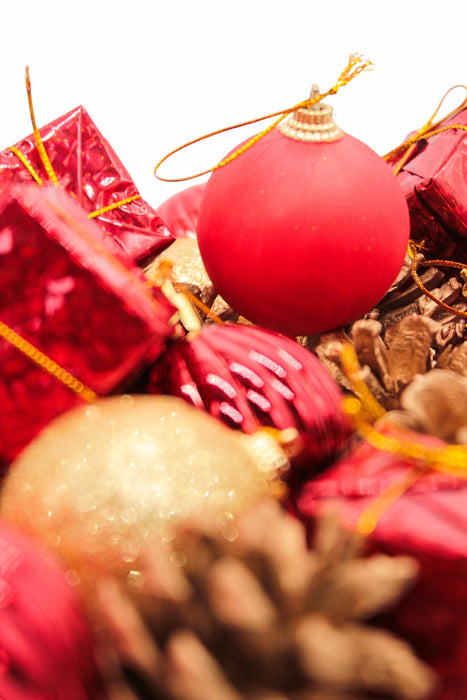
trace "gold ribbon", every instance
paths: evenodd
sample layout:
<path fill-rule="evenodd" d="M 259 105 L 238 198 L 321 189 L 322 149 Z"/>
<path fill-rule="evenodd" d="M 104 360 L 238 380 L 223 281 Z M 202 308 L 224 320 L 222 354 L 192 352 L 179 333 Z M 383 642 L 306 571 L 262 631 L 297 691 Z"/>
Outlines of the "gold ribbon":
<path fill-rule="evenodd" d="M 398 156 L 402 156 L 394 171 L 396 175 L 404 166 L 411 156 L 415 148 L 416 143 L 421 140 L 427 139 L 440 133 L 452 129 L 467 130 L 467 125 L 461 124 L 456 124 L 441 126 L 442 122 L 456 115 L 467 106 L 467 96 L 462 103 L 448 114 L 440 119 L 435 123 L 433 123 L 441 108 L 446 98 L 451 91 L 460 87 L 467 91 L 467 86 L 459 84 L 453 86 L 444 94 L 433 113 L 426 123 L 413 135 L 383 157 L 387 162 Z"/>
<path fill-rule="evenodd" d="M 423 284 L 418 274 L 418 266 L 429 267 L 449 267 L 458 269 L 462 272 L 467 273 L 467 269 L 465 263 L 440 259 L 417 261 L 418 246 L 413 240 L 409 240 L 408 247 L 408 253 L 411 260 L 411 274 L 414 281 L 421 290 L 423 294 L 432 300 L 439 306 L 456 315 L 463 318 L 467 318 L 467 312 L 456 308 L 446 303 L 437 297 L 426 288 Z"/>
<path fill-rule="evenodd" d="M 28 66 L 26 66 L 26 75 L 25 79 L 29 110 L 30 117 L 32 125 L 34 138 L 40 159 L 43 165 L 50 182 L 58 186 L 60 183 L 49 158 L 36 123 L 32 97 L 31 81 Z M 136 194 L 108 205 L 92 212 L 88 214 L 88 218 L 96 218 L 110 211 L 121 207 L 136 200 L 141 198 L 141 194 Z M 16 156 L 31 175 L 37 184 L 43 185 L 42 179 L 24 154 L 17 148 L 17 147 L 13 146 L 9 148 Z"/>
<path fill-rule="evenodd" d="M 172 150 L 159 161 L 154 170 L 155 176 L 160 180 L 166 182 L 181 182 L 193 179 L 210 173 L 228 164 L 255 144 L 290 114 L 298 109 L 311 107 L 331 95 L 336 94 L 339 89 L 347 84 L 363 71 L 371 70 L 372 62 L 363 58 L 360 54 L 352 54 L 349 58 L 348 64 L 339 76 L 334 86 L 325 92 L 307 99 L 291 107 L 246 121 L 225 127 L 196 138 Z M 277 118 L 271 124 L 227 157 L 212 167 L 193 175 L 177 178 L 168 178 L 160 176 L 158 172 L 161 165 L 173 155 L 195 144 L 225 132 L 260 122 L 271 118 Z"/>
<path fill-rule="evenodd" d="M 39 350 L 16 332 L 6 324 L 0 321 L 0 335 L 8 342 L 41 368 L 59 380 L 78 395 L 84 400 L 90 402 L 94 402 L 97 398 L 97 394 L 91 389 L 77 379 L 66 370 L 60 366 L 47 355 Z"/>
<path fill-rule="evenodd" d="M 440 471 L 467 480 L 467 445 L 450 445 L 434 448 L 424 446 L 410 439 L 410 431 L 395 430 L 393 435 L 385 435 L 373 427 L 368 419 L 369 415 L 375 417 L 373 409 L 375 404 L 382 409 L 367 387 L 363 395 L 360 389 L 361 376 L 356 383 L 356 365 L 360 367 L 353 345 L 346 343 L 341 354 L 342 369 L 357 393 L 361 395 L 361 400 L 354 397 L 347 397 L 344 401 L 344 410 L 351 419 L 356 432 L 377 450 L 399 455 L 412 464 L 403 477 L 392 483 L 378 495 L 359 517 L 357 529 L 362 535 L 368 535 L 374 531 L 380 519 L 394 503 L 424 475 L 431 470 Z"/>
<path fill-rule="evenodd" d="M 467 124 L 453 124 L 441 126 L 442 123 L 451 118 L 467 107 L 467 97 L 453 110 L 449 114 L 434 122 L 446 98 L 450 92 L 458 88 L 463 88 L 467 93 L 467 86 L 459 84 L 451 87 L 442 97 L 435 110 L 426 123 L 413 135 L 383 157 L 387 162 L 399 156 L 401 157 L 394 170 L 395 176 L 399 173 L 411 157 L 415 149 L 417 142 L 430 138 L 438 134 L 452 129 L 467 131 Z M 419 262 L 417 258 L 417 253 L 420 246 L 414 240 L 409 240 L 407 252 L 411 260 L 411 276 L 424 295 L 441 307 L 462 318 L 467 318 L 467 312 L 455 308 L 439 299 L 424 286 L 417 272 L 418 266 L 429 267 L 451 267 L 463 270 L 467 269 L 465 265 L 454 261 L 444 260 L 431 260 Z"/>

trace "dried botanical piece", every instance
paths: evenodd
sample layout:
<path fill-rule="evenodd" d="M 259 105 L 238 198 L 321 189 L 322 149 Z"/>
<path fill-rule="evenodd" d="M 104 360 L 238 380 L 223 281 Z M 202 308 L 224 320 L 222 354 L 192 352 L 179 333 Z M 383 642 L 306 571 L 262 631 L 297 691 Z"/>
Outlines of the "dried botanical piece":
<path fill-rule="evenodd" d="M 422 403 L 433 400 L 427 390 L 420 391 L 419 376 L 441 369 L 467 377 L 467 342 L 465 338 L 466 320 L 453 311 L 467 311 L 467 301 L 464 295 L 464 274 L 454 269 L 425 268 L 419 275 L 422 284 L 441 302 L 452 308 L 446 308 L 424 295 L 411 276 L 411 259 L 407 256 L 398 278 L 378 306 L 363 318 L 356 321 L 347 328 L 305 339 L 306 346 L 315 352 L 344 390 L 355 393 L 355 389 L 343 372 L 340 362 L 340 352 L 344 342 L 352 342 L 361 366 L 361 377 L 380 404 L 392 414 L 387 418 L 399 425 L 428 432 L 453 441 L 460 440 L 457 431 L 461 430 L 459 412 L 464 411 L 464 405 L 458 394 L 464 392 L 454 376 L 452 385 L 457 387 L 455 397 L 443 389 L 438 419 L 419 416 L 432 409 Z M 417 377 L 418 391 L 409 391 L 412 383 Z M 418 403 L 418 410 L 407 410 L 408 403 Z M 439 378 L 428 381 L 431 393 L 434 380 L 439 383 Z M 447 423 L 452 420 L 454 425 L 441 427 L 440 422 Z M 418 261 L 423 262 L 423 256 L 418 252 Z"/>
<path fill-rule="evenodd" d="M 401 406 L 403 410 L 396 415 L 392 412 L 387 413 L 387 420 L 436 436 L 447 442 L 460 442 L 459 437 L 460 430 L 464 436 L 467 429 L 467 378 L 447 369 L 434 369 L 423 375 L 416 376 L 401 396 Z"/>
<path fill-rule="evenodd" d="M 235 521 L 227 516 L 222 524 L 196 520 L 182 522 L 172 542 L 157 543 L 129 580 L 129 589 L 123 592 L 114 580 L 101 581 L 98 590 L 99 609 L 105 633 L 110 639 L 105 664 L 111 700 L 143 698 L 158 700 L 352 700 L 381 697 L 414 700 L 427 697 L 433 685 L 433 675 L 413 654 L 408 645 L 385 631 L 364 624 L 369 617 L 392 606 L 404 593 L 416 576 L 417 566 L 411 558 L 376 555 L 366 559 L 360 556 L 361 541 L 354 533 L 344 532 L 333 518 L 321 522 L 313 550 L 308 549 L 303 525 L 284 512 L 276 501 L 269 499 L 243 512 Z"/>

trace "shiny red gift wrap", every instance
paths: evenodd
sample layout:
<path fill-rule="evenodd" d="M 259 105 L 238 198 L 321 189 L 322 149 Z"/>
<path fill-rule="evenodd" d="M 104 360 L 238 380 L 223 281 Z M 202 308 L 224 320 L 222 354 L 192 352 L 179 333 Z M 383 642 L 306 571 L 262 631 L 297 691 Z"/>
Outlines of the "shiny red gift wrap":
<path fill-rule="evenodd" d="M 428 662 L 440 675 L 441 685 L 435 696 L 436 700 L 460 700 L 467 696 L 467 482 L 445 473 L 431 471 L 420 477 L 408 490 L 381 513 L 375 529 L 368 537 L 369 549 L 391 554 L 406 554 L 416 557 L 420 566 L 420 576 L 415 588 L 399 606 L 380 621 L 411 642 L 418 654 Z M 304 486 L 296 501 L 297 511 L 311 532 L 317 515 L 325 510 L 336 510 L 344 525 L 350 529 L 356 529 L 359 518 L 385 489 L 405 476 L 410 466 L 404 457 L 377 450 L 365 442 L 324 474 Z M 432 447 L 441 444 L 435 438 L 420 437 L 420 441 Z"/>
<path fill-rule="evenodd" d="M 144 283 L 141 270 L 120 252 L 118 259 L 114 254 L 117 246 L 104 233 L 60 187 L 13 185 L 0 194 L 0 320 L 10 328 L 99 395 L 124 387 L 163 350 L 165 338 L 171 334 L 174 309 L 157 290 L 150 292 Z M 0 337 L 0 460 L 8 464 L 43 426 L 56 416 L 83 399 L 6 340 Z"/>
<path fill-rule="evenodd" d="M 84 108 L 80 106 L 55 120 L 39 130 L 40 136 L 54 171 L 62 187 L 69 193 L 73 195 L 86 212 L 90 213 L 139 194 L 131 177 L 109 143 L 102 135 Z M 157 212 L 140 197 L 100 215 L 96 219 L 105 232 L 114 237 L 133 260 L 142 260 L 159 252 L 173 241 L 173 236 Z M 0 152 L 0 187 L 7 182 L 33 182 L 33 176 L 10 147 Z M 34 135 L 30 135 L 14 146 L 23 154 L 43 183 L 49 179 L 39 154 Z"/>
<path fill-rule="evenodd" d="M 467 257 L 467 162 L 467 130 L 451 128 L 417 142 L 410 157 L 396 176 L 407 198 L 411 219 L 411 236 L 416 240 L 423 240 L 428 247 L 428 252 L 445 257 L 451 254 L 455 243 L 459 248 L 458 252 L 463 258 Z M 459 110 L 441 122 L 437 128 L 459 125 L 467 126 L 467 108 Z M 398 164 L 399 158 L 394 158 L 388 161 L 394 167 Z"/>

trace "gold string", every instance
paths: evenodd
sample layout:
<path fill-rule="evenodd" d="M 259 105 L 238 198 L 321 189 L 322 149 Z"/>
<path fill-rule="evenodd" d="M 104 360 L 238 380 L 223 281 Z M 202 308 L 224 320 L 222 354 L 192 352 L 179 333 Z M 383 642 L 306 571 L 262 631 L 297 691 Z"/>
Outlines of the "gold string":
<path fill-rule="evenodd" d="M 94 211 L 88 214 L 88 218 L 95 218 L 100 216 L 110 211 L 118 208 L 141 198 L 141 194 L 137 194 L 118 201 Z"/>
<path fill-rule="evenodd" d="M 21 151 L 14 146 L 11 146 L 10 149 L 17 157 L 24 166 L 28 171 L 36 182 L 37 184 L 41 185 L 44 183 L 40 177 L 26 157 Z"/>
<path fill-rule="evenodd" d="M 462 318 L 467 318 L 467 312 L 456 308 L 446 303 L 437 297 L 425 287 L 420 278 L 417 270 L 419 266 L 428 267 L 449 267 L 458 269 L 462 271 L 467 271 L 465 263 L 447 260 L 440 260 L 436 259 L 423 261 L 417 261 L 417 245 L 413 240 L 409 240 L 408 247 L 408 253 L 411 260 L 411 274 L 414 281 L 424 294 L 438 305 L 448 311 Z"/>
<path fill-rule="evenodd" d="M 154 170 L 155 176 L 160 180 L 166 182 L 181 182 L 193 179 L 210 173 L 224 166 L 242 154 L 265 136 L 287 116 L 298 109 L 309 108 L 331 95 L 336 94 L 339 89 L 347 84 L 363 71 L 371 70 L 372 62 L 363 58 L 360 54 L 352 54 L 349 58 L 348 64 L 339 76 L 334 86 L 325 92 L 302 101 L 294 106 L 246 121 L 225 127 L 196 138 L 172 150 L 159 161 Z M 212 167 L 192 175 L 178 178 L 168 178 L 160 176 L 158 172 L 161 165 L 172 156 L 182 150 L 202 141 L 228 131 L 257 123 L 271 118 L 276 118 L 274 122 L 252 138 L 227 157 Z"/>
<path fill-rule="evenodd" d="M 32 98 L 31 84 L 28 67 L 26 67 L 26 84 L 30 114 L 34 137 L 39 156 L 49 178 L 54 184 L 59 185 L 59 182 L 49 158 L 36 124 Z M 96 218 L 110 211 L 118 208 L 141 198 L 141 194 L 136 194 L 108 205 L 92 212 L 88 214 L 88 218 Z M 40 186 L 44 183 L 28 159 L 17 147 L 13 146 L 9 148 L 17 157 L 33 178 Z"/>
<path fill-rule="evenodd" d="M 49 179 L 52 182 L 56 185 L 59 185 L 59 182 L 42 141 L 39 131 L 36 124 L 32 99 L 31 82 L 29 72 L 29 68 L 27 65 L 26 70 L 26 87 L 31 121 L 33 129 L 33 132 L 39 155 L 46 171 Z"/>
<path fill-rule="evenodd" d="M 467 96 L 462 103 L 448 114 L 433 124 L 433 121 L 439 112 L 445 99 L 451 91 L 460 87 L 467 91 L 467 86 L 459 84 L 453 86 L 443 95 L 434 112 L 423 126 L 411 137 L 406 140 L 383 157 L 387 162 L 397 156 L 402 155 L 401 159 L 394 170 L 394 175 L 399 173 L 411 156 L 418 141 L 429 138 L 442 131 L 446 131 L 450 129 L 456 129 L 467 130 L 467 126 L 462 124 L 456 124 L 440 127 L 441 123 L 459 113 L 463 108 L 467 106 Z"/>
<path fill-rule="evenodd" d="M 50 358 L 17 333 L 6 324 L 0 321 L 0 336 L 2 337 L 37 365 L 59 380 L 84 400 L 90 402 L 94 402 L 97 398 L 97 394 Z"/>
<path fill-rule="evenodd" d="M 141 198 L 141 194 L 137 194 L 115 202 L 87 214 L 88 218 L 96 218 L 110 211 L 118 208 Z M 11 146 L 10 149 L 18 158 L 23 165 L 28 171 L 39 186 L 44 184 L 41 178 L 25 155 L 20 150 L 14 146 Z"/>

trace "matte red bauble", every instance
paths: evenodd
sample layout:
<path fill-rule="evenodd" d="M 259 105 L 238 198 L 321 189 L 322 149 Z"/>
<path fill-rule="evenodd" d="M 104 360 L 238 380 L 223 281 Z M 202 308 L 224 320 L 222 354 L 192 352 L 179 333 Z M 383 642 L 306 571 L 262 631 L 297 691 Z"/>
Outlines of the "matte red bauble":
<path fill-rule="evenodd" d="M 207 183 L 201 204 L 198 225 L 199 248 L 208 274 L 217 290 L 235 310 L 256 324 L 293 335 L 310 335 L 344 325 L 373 308 L 394 281 L 403 263 L 410 230 L 408 208 L 400 187 L 387 164 L 368 146 L 340 130 L 334 123 L 330 106 L 320 104 L 314 108 L 299 108 L 284 125 L 276 127 L 225 165 L 215 170 Z"/>
<path fill-rule="evenodd" d="M 265 425 L 281 430 L 293 427 L 301 436 L 301 448 L 293 461 L 295 465 L 306 465 L 307 470 L 313 472 L 330 461 L 343 446 L 351 432 L 348 420 L 342 408 L 342 396 L 338 386 L 315 355 L 291 339 L 275 332 L 252 326 L 227 324 L 207 326 L 176 341 L 164 354 L 152 372 L 149 391 L 177 395 L 234 428 L 240 428 L 247 433 L 253 433 Z"/>

